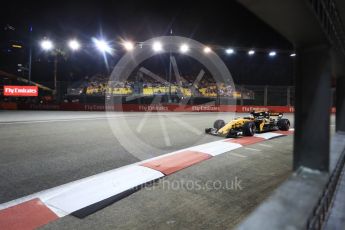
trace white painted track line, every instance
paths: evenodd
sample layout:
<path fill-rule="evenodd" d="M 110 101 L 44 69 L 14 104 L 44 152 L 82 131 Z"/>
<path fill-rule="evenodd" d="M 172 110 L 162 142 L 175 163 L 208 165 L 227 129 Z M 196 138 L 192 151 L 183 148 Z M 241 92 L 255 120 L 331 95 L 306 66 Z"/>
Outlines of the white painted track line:
<path fill-rule="evenodd" d="M 258 152 L 260 152 L 263 151 L 258 149 L 245 147 L 244 149 Z"/>
<path fill-rule="evenodd" d="M 243 158 L 247 158 L 247 156 L 241 154 L 235 153 L 231 153 L 231 155 Z"/>
<path fill-rule="evenodd" d="M 271 148 L 274 146 L 271 145 L 258 143 L 259 147 L 260 146 Z"/>

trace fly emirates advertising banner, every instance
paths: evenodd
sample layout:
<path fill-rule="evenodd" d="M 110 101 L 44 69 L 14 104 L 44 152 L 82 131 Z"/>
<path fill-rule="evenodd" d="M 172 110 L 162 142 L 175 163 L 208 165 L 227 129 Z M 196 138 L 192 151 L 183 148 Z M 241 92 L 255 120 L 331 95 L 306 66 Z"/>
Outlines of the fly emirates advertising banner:
<path fill-rule="evenodd" d="M 36 86 L 20 86 L 6 85 L 4 86 L 4 90 L 3 92 L 4 96 L 19 96 L 28 97 L 32 96 L 34 97 L 38 96 L 38 87 Z"/>

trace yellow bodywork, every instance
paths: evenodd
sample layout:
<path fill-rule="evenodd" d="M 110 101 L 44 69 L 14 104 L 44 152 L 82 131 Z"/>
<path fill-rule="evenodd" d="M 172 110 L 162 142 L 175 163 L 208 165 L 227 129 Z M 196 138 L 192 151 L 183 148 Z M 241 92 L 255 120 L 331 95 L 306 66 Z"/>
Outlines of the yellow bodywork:
<path fill-rule="evenodd" d="M 217 135 L 226 137 L 231 129 L 240 130 L 246 122 L 250 121 L 255 122 L 256 125 L 258 125 L 257 128 L 257 132 L 263 132 L 264 130 L 265 125 L 269 125 L 271 123 L 271 119 L 266 117 L 257 117 L 251 116 L 253 117 L 240 117 L 233 120 L 229 122 L 223 127 L 217 131 Z M 269 115 L 270 116 L 282 116 L 282 114 L 280 113 L 274 113 L 270 112 Z M 264 111 L 257 111 L 254 113 L 264 113 Z"/>
<path fill-rule="evenodd" d="M 218 130 L 218 132 L 217 132 L 219 136 L 227 136 L 227 135 L 231 129 L 235 128 L 239 128 L 243 126 L 244 124 L 245 123 L 249 121 L 253 121 L 253 119 L 247 118 L 236 118 L 225 125 L 225 126 Z"/>

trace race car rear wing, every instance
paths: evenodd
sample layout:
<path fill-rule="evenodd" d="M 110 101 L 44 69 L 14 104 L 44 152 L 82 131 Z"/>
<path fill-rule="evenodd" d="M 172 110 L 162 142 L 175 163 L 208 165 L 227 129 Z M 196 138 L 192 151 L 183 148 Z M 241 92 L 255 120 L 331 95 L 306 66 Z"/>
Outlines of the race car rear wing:
<path fill-rule="evenodd" d="M 269 115 L 272 116 L 283 116 L 283 113 L 279 112 L 269 112 Z"/>
<path fill-rule="evenodd" d="M 270 118 L 268 117 L 273 116 L 282 117 L 283 115 L 283 113 L 279 112 L 263 111 L 254 111 L 250 113 L 255 117 L 263 117 Z"/>

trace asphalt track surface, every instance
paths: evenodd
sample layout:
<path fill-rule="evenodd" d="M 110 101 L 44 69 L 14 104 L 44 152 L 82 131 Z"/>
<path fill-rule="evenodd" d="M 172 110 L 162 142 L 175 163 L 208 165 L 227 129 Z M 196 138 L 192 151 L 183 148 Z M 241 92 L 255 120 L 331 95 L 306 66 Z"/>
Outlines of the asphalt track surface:
<path fill-rule="evenodd" d="M 2 203 L 79 179 L 123 166 L 142 160 L 184 148 L 221 139 L 204 134 L 204 128 L 212 126 L 214 120 L 221 118 L 227 120 L 246 114 L 218 113 L 123 113 L 83 112 L 43 111 L 0 111 L 0 203 Z M 154 189 L 140 191 L 83 219 L 67 216 L 46 226 L 47 229 L 144 229 L 161 228 L 165 229 L 188 228 L 193 229 L 208 228 L 221 229 L 234 227 L 291 174 L 292 157 L 292 135 L 244 147 L 183 170 L 166 178 L 172 182 L 189 180 L 196 181 L 224 181 L 238 177 L 244 182 L 245 191 L 206 191 L 166 190 L 163 183 L 154 184 Z M 293 123 L 293 114 L 285 114 L 287 118 Z M 332 117 L 330 126 L 334 127 L 334 117 Z"/>
<path fill-rule="evenodd" d="M 0 142 L 1 146 L 0 163 L 0 204 L 26 195 L 79 179 L 169 152 L 219 139 L 220 138 L 204 134 L 204 128 L 213 126 L 213 121 L 220 118 L 227 120 L 244 114 L 222 113 L 123 113 L 85 112 L 44 111 L 0 111 Z M 288 119 L 293 120 L 291 115 L 287 115 Z"/>
<path fill-rule="evenodd" d="M 255 144 L 249 145 L 217 156 L 172 174 L 153 184 L 90 215 L 81 219 L 71 215 L 63 217 L 46 225 L 41 229 L 57 230 L 66 229 L 131 229 L 232 229 L 247 216 L 282 183 L 290 176 L 292 165 L 292 145 L 293 135 L 284 137 L 276 138 Z M 240 186 L 232 186 L 235 180 L 240 181 Z M 212 183 L 218 183 L 213 188 Z"/>

